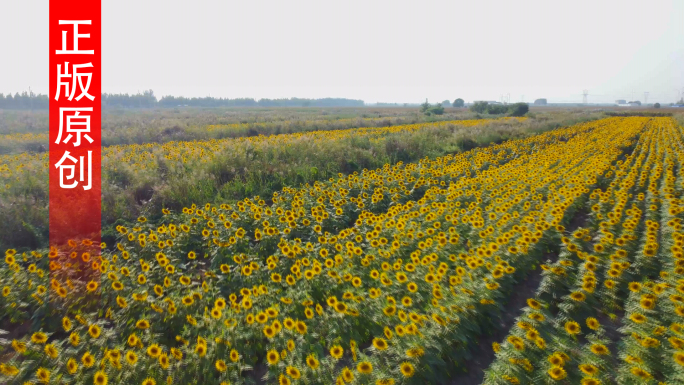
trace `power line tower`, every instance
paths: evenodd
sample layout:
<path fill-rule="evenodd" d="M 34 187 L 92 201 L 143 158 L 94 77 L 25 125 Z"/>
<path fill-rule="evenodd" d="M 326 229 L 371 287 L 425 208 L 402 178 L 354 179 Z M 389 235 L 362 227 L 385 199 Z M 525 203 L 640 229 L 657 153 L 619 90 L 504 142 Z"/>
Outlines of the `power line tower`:
<path fill-rule="evenodd" d="M 589 91 L 585 89 L 584 91 L 583 89 L 583 104 L 585 104 L 585 106 L 588 102 L 588 99 Z"/>
<path fill-rule="evenodd" d="M 646 105 L 647 104 L 649 92 L 644 92 L 644 105 Z"/>

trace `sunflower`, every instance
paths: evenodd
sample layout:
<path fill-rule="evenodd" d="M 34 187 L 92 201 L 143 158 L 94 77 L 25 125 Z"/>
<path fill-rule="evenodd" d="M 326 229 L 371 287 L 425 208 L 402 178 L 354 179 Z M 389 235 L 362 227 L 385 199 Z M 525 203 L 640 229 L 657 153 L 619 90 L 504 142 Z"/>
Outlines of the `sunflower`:
<path fill-rule="evenodd" d="M 67 370 L 70 374 L 74 374 L 78 369 L 78 365 L 77 361 L 73 358 L 70 358 L 67 362 Z"/>
<path fill-rule="evenodd" d="M 571 335 L 575 335 L 580 333 L 581 329 L 578 323 L 573 321 L 567 321 L 564 327 L 567 333 Z"/>
<path fill-rule="evenodd" d="M 36 344 L 42 344 L 46 343 L 47 339 L 47 335 L 45 333 L 39 332 L 35 332 L 31 337 L 31 341 Z"/>
<path fill-rule="evenodd" d="M 372 342 L 372 343 L 375 348 L 379 350 L 383 350 L 387 349 L 388 345 L 386 340 L 382 338 L 374 338 Z"/>
<path fill-rule="evenodd" d="M 265 326 L 263 330 L 264 335 L 269 339 L 274 337 L 276 333 L 276 332 L 273 327 L 269 326 Z"/>
<path fill-rule="evenodd" d="M 359 372 L 363 374 L 369 374 L 373 371 L 373 367 L 371 363 L 366 361 L 361 361 L 357 366 L 358 373 Z"/>
<path fill-rule="evenodd" d="M 156 385 L 156 381 L 154 379 L 150 378 L 146 378 L 142 383 L 141 385 Z"/>
<path fill-rule="evenodd" d="M 589 364 L 581 364 L 583 365 L 579 365 L 579 369 L 584 373 L 587 375 L 591 376 L 595 376 L 598 372 L 599 371 L 597 367 L 593 365 Z"/>
<path fill-rule="evenodd" d="M 271 349 L 273 350 L 268 351 L 266 357 L 269 364 L 270 365 L 274 365 L 278 363 L 280 359 L 279 353 L 275 349 Z"/>
<path fill-rule="evenodd" d="M 11 345 L 14 350 L 18 353 L 22 354 L 26 352 L 27 348 L 26 349 L 26 345 L 24 342 L 16 341 L 18 340 L 13 340 Z"/>
<path fill-rule="evenodd" d="M 652 377 L 650 373 L 640 368 L 635 366 L 630 369 L 630 372 L 634 375 L 640 378 L 644 379 L 648 379 Z"/>
<path fill-rule="evenodd" d="M 551 355 L 546 359 L 554 366 L 563 366 L 565 363 L 564 359 L 559 355 L 559 354 L 555 353 Z"/>
<path fill-rule="evenodd" d="M 640 301 L 640 306 L 644 309 L 651 310 L 653 309 L 655 305 L 655 301 L 653 299 L 646 297 L 642 297 L 642 298 Z"/>
<path fill-rule="evenodd" d="M 37 376 L 38 380 L 44 383 L 48 383 L 50 381 L 50 377 L 51 373 L 50 371 L 42 367 L 39 367 L 36 373 L 36 378 Z"/>
<path fill-rule="evenodd" d="M 98 285 L 98 283 L 91 280 L 86 286 L 86 290 L 89 292 L 93 292 L 97 289 Z"/>
<path fill-rule="evenodd" d="M 581 292 L 573 292 L 570 294 L 570 298 L 575 301 L 579 302 L 583 302 L 585 300 L 586 296 Z"/>
<path fill-rule="evenodd" d="M 66 332 L 70 331 L 72 327 L 72 323 L 70 319 L 67 317 L 63 317 L 62 322 L 62 326 L 65 332 Z"/>
<path fill-rule="evenodd" d="M 534 299 L 528 299 L 527 302 L 528 306 L 533 309 L 537 310 L 541 309 L 541 304 L 537 301 Z"/>
<path fill-rule="evenodd" d="M 415 370 L 412 364 L 408 362 L 403 362 L 400 366 L 400 371 L 404 377 L 411 377 L 415 374 Z"/>
<path fill-rule="evenodd" d="M 215 364 L 216 369 L 220 372 L 224 372 L 227 370 L 227 366 L 225 362 L 225 361 L 219 359 L 219 360 L 216 361 Z"/>
<path fill-rule="evenodd" d="M 295 379 L 299 379 L 301 375 L 301 373 L 298 368 L 291 366 L 289 366 L 286 368 L 286 372 L 291 378 Z"/>
<path fill-rule="evenodd" d="M 101 333 L 101 329 L 98 325 L 94 324 L 88 328 L 88 334 L 94 339 L 99 337 Z"/>
<path fill-rule="evenodd" d="M 138 358 L 135 352 L 131 351 L 129 351 L 124 355 L 126 362 L 130 365 L 135 365 L 137 362 Z"/>
<path fill-rule="evenodd" d="M 169 359 L 167 355 L 168 354 L 163 353 L 159 355 L 158 361 L 160 365 L 161 368 L 166 370 L 169 366 Z"/>
<path fill-rule="evenodd" d="M 96 385 L 106 385 L 108 382 L 108 378 L 104 371 L 99 371 L 97 372 L 96 372 L 93 378 L 93 383 Z"/>
<path fill-rule="evenodd" d="M 681 366 L 684 366 L 684 353 L 680 352 L 676 352 L 673 356 L 673 360 L 676 361 L 674 362 Z"/>
<path fill-rule="evenodd" d="M 149 356 L 153 358 L 157 358 L 161 353 L 162 351 L 158 344 L 153 344 L 149 346 L 146 351 Z"/>
<path fill-rule="evenodd" d="M 307 326 L 304 322 L 300 321 L 298 321 L 295 326 L 296 331 L 301 334 L 306 334 L 307 330 Z"/>
<path fill-rule="evenodd" d="M 602 344 L 595 344 L 591 345 L 590 349 L 594 354 L 599 355 L 609 355 L 610 353 L 609 349 L 604 345 Z"/>
<path fill-rule="evenodd" d="M 195 347 L 195 351 L 199 357 L 203 357 L 206 355 L 207 351 L 207 346 L 203 344 L 199 344 L 199 342 Z"/>
<path fill-rule="evenodd" d="M 341 302 L 336 302 L 333 306 L 334 310 L 340 313 L 345 313 L 347 309 L 347 305 L 345 303 Z"/>
<path fill-rule="evenodd" d="M 238 351 L 234 349 L 233 348 L 230 352 L 229 356 L 231 361 L 233 362 L 237 362 L 238 361 L 240 357 Z"/>
<path fill-rule="evenodd" d="M 95 357 L 90 354 L 90 353 L 86 351 L 83 355 L 81 359 L 82 363 L 83 363 L 84 367 L 89 368 L 93 366 L 95 362 Z"/>
<path fill-rule="evenodd" d="M 594 378 L 583 378 L 581 381 L 581 385 L 600 385 L 601 383 L 602 382 Z"/>
<path fill-rule="evenodd" d="M 599 322 L 596 318 L 590 317 L 586 319 L 586 323 L 588 327 L 592 330 L 598 330 L 600 327 L 601 326 Z"/>
<path fill-rule="evenodd" d="M 306 362 L 309 367 L 313 370 L 316 370 L 319 366 L 319 361 L 315 358 L 313 354 L 310 355 L 306 357 Z"/>
<path fill-rule="evenodd" d="M 330 355 L 336 359 L 340 359 L 343 355 L 344 351 L 342 347 L 339 345 L 334 345 L 330 350 Z"/>
<path fill-rule="evenodd" d="M 59 355 L 59 353 L 55 346 L 52 344 L 48 344 L 44 346 L 44 351 L 46 355 L 53 359 L 57 358 Z"/>
<path fill-rule="evenodd" d="M 567 373 L 562 367 L 558 366 L 553 366 L 552 368 L 547 371 L 547 372 L 552 379 L 556 381 L 559 381 L 563 379 L 567 376 Z"/>
<path fill-rule="evenodd" d="M 383 379 L 380 379 L 376 380 L 375 385 L 393 385 L 395 384 L 395 380 L 391 378 L 387 378 Z"/>

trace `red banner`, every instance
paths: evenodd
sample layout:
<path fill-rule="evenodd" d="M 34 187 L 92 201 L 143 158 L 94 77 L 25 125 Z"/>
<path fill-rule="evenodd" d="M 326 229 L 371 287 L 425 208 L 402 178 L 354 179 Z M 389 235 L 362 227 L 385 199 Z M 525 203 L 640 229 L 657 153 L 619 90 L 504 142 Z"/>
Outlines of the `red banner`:
<path fill-rule="evenodd" d="M 49 192 L 50 246 L 59 248 L 68 244 L 75 250 L 77 244 L 99 246 L 101 231 L 101 6 L 100 0 L 50 0 L 49 9 L 49 150 Z"/>

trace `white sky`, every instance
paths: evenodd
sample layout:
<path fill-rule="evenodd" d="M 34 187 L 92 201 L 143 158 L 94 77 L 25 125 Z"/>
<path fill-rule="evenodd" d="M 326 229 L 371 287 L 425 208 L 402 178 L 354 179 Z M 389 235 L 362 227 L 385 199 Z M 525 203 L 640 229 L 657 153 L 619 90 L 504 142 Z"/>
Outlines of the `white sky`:
<path fill-rule="evenodd" d="M 426 97 L 432 102 L 461 97 L 467 100 L 496 100 L 509 93 L 511 102 L 546 97 L 551 102 L 581 102 L 583 89 L 589 90 L 589 102 L 612 102 L 616 99 L 643 99 L 645 90 L 650 92 L 649 102 L 672 102 L 684 88 L 684 0 L 616 1 L 601 0 L 489 1 L 483 0 L 451 1 L 354 1 L 249 1 L 103 0 L 102 92 L 133 93 L 151 88 L 157 95 L 273 98 L 288 97 L 348 97 L 373 102 L 422 102 Z M 48 93 L 48 0 L 1 1 L 0 24 L 4 32 L 0 57 L 0 92 L 32 91 Z"/>

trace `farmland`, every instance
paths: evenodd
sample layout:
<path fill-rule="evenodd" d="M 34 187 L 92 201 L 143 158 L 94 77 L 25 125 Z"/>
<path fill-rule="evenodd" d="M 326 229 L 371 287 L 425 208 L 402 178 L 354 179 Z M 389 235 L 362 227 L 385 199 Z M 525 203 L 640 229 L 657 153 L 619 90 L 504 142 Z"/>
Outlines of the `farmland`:
<path fill-rule="evenodd" d="M 199 204 L 230 201 L 257 196 L 267 199 L 282 188 L 328 179 L 340 173 L 347 174 L 398 162 L 414 162 L 425 157 L 435 157 L 511 138 L 517 138 L 553 128 L 570 121 L 580 121 L 596 118 L 599 114 L 582 112 L 539 117 L 531 120 L 494 117 L 477 118 L 468 112 L 446 116 L 448 120 L 430 121 L 400 109 L 388 112 L 378 111 L 373 118 L 368 112 L 346 111 L 311 116 L 286 110 L 273 117 L 268 111 L 242 112 L 239 118 L 214 112 L 189 112 L 156 114 L 146 112 L 116 115 L 103 123 L 103 135 L 114 144 L 103 148 L 102 189 L 102 213 L 104 236 L 111 243 L 115 234 L 114 227 L 143 215 L 156 219 L 164 208 L 180 209 L 193 203 Z M 0 155 L 0 247 L 46 247 L 48 238 L 48 152 L 31 151 L 30 148 L 48 148 L 46 133 L 18 131 L 19 122 L 31 127 L 42 125 L 42 115 L 17 115 L 6 120 L 7 137 L 13 137 L 6 154 Z M 204 139 L 208 134 L 229 131 L 232 136 Z M 127 134 L 135 131 L 139 137 L 133 141 Z M 337 118 L 322 121 L 318 118 L 331 115 Z M 175 140 L 179 135 L 189 140 Z"/>
<path fill-rule="evenodd" d="M 204 122 L 196 137 L 179 140 L 128 140 L 103 148 L 103 245 L 77 239 L 64 246 L 48 248 L 40 236 L 45 224 L 47 154 L 24 149 L 22 141 L 41 141 L 40 133 L 14 132 L 12 150 L 0 157 L 0 189 L 4 260 L 0 261 L 0 327 L 11 331 L 1 349 L 0 383 L 133 384 L 415 384 L 426 383 L 547 384 L 675 384 L 684 382 L 684 276 L 683 188 L 684 128 L 671 117 L 606 117 L 597 112 L 513 118 L 461 116 L 437 121 L 421 121 L 414 116 L 396 114 L 390 124 L 372 124 L 374 118 L 339 117 L 322 124 L 286 124 L 293 132 L 276 132 L 276 123 Z M 262 130 L 261 135 L 249 135 L 249 129 Z"/>

